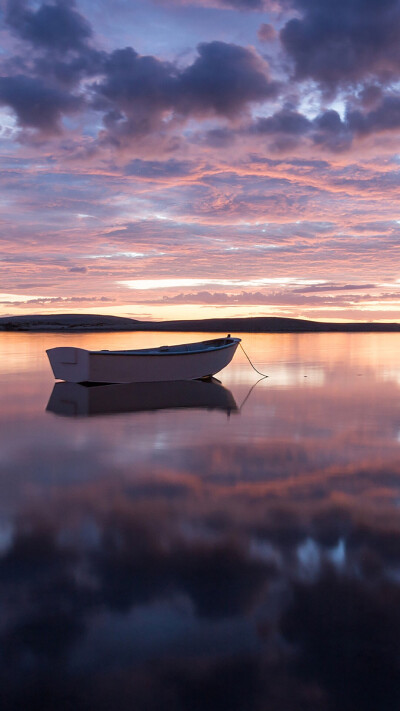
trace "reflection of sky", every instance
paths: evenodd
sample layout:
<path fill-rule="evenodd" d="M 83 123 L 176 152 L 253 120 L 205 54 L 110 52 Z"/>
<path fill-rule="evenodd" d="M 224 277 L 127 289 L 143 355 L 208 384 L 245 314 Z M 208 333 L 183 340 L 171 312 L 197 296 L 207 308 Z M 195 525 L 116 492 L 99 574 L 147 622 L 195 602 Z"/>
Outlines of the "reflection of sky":
<path fill-rule="evenodd" d="M 397 673 L 400 632 L 400 530 L 398 512 L 400 465 L 398 383 L 385 377 L 397 359 L 399 336 L 243 336 L 246 350 L 271 376 L 256 385 L 239 414 L 203 409 L 169 410 L 75 419 L 44 411 L 54 382 L 43 350 L 69 338 L 58 335 L 3 334 L 0 373 L 0 597 L 4 613 L 0 628 L 0 671 L 5 709 L 30 708 L 34 697 L 43 699 L 42 709 L 61 708 L 61 698 L 72 698 L 78 711 L 88 702 L 103 711 L 121 695 L 139 711 L 162 708 L 167 694 L 171 709 L 297 709 L 300 698 L 313 711 L 337 708 L 364 710 L 398 708 Z M 181 334 L 76 335 L 73 341 L 96 347 L 107 338 L 107 346 L 142 345 L 183 340 Z M 257 378 L 240 353 L 220 377 L 240 405 Z M 312 371 L 323 375 L 312 382 Z"/>

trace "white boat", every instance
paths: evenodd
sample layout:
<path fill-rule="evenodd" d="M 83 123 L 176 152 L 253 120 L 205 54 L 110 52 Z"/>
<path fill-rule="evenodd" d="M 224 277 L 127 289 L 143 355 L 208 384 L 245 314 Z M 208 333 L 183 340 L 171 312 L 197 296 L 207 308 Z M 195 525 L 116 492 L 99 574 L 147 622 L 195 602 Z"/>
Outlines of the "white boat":
<path fill-rule="evenodd" d="M 74 347 L 58 347 L 46 350 L 55 378 L 58 379 L 78 383 L 86 382 L 107 383 L 150 382 L 199 379 L 213 376 L 228 365 L 232 359 L 241 339 L 228 337 L 193 343 L 136 350 L 106 351 L 91 351 Z"/>
<path fill-rule="evenodd" d="M 237 405 L 231 392 L 215 379 L 208 380 L 193 380 L 179 381 L 106 384 L 82 384 L 67 382 L 57 382 L 54 386 L 46 409 L 50 412 L 67 417 L 86 417 L 127 413 L 137 413 L 162 410 L 193 409 L 222 410 L 229 414 L 238 410 Z"/>

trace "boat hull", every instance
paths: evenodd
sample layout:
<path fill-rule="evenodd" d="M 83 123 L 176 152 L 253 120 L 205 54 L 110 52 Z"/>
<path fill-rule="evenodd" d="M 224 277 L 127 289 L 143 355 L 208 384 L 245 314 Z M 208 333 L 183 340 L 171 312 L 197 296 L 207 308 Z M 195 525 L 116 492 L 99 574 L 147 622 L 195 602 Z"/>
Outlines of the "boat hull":
<path fill-rule="evenodd" d="M 47 352 L 55 378 L 77 383 L 84 382 L 108 383 L 150 382 L 198 379 L 214 375 L 227 366 L 231 361 L 239 343 L 239 339 L 231 339 L 228 344 L 220 347 L 182 352 L 167 351 L 163 352 L 126 352 L 88 351 L 84 349 L 69 347 L 51 348 Z"/>

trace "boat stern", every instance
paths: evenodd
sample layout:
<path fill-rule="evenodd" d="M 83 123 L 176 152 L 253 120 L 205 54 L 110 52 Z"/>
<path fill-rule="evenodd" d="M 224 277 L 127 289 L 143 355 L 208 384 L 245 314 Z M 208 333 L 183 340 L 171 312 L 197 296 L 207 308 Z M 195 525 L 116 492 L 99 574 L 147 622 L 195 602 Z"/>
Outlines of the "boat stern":
<path fill-rule="evenodd" d="M 78 383 L 89 380 L 89 352 L 84 349 L 72 347 L 58 347 L 46 350 L 55 379 Z"/>

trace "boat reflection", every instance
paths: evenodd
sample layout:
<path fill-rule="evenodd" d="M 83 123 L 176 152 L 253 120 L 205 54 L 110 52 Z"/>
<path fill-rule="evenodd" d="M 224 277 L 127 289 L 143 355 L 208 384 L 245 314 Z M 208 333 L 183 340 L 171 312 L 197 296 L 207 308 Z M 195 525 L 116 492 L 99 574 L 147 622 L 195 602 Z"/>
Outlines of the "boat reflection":
<path fill-rule="evenodd" d="M 196 380 L 144 383 L 110 384 L 80 384 L 62 381 L 55 384 L 48 403 L 46 410 L 62 416 L 73 417 L 85 417 L 99 415 L 186 408 L 199 409 L 221 410 L 229 413 L 238 410 L 233 394 L 215 379 L 206 381 Z"/>

